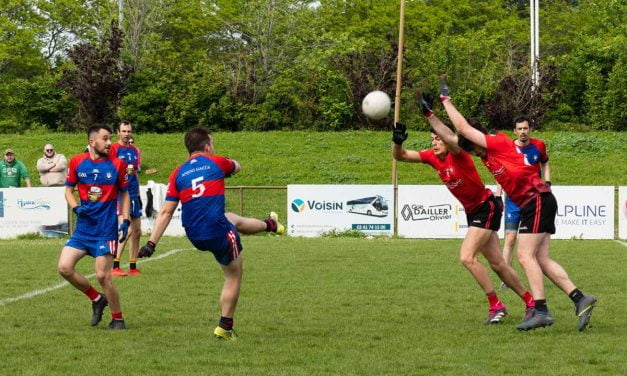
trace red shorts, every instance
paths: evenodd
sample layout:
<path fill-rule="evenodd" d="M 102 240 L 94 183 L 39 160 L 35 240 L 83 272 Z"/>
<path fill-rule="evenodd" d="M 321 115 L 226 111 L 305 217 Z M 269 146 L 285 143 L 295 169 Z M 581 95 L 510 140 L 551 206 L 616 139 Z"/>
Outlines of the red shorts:
<path fill-rule="evenodd" d="M 520 209 L 520 220 L 519 233 L 544 233 L 555 234 L 555 221 L 557 210 L 557 202 L 552 192 L 542 192 Z"/>

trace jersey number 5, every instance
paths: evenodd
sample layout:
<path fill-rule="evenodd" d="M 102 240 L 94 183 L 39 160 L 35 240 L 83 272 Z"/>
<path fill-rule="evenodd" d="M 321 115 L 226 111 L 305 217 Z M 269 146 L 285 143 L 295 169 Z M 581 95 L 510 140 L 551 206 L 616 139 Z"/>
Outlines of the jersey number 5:
<path fill-rule="evenodd" d="M 196 198 L 202 196 L 205 190 L 205 186 L 201 183 L 203 179 L 202 175 L 201 177 L 196 178 L 191 181 L 192 183 L 192 189 L 194 193 L 192 194 L 192 198 Z"/>

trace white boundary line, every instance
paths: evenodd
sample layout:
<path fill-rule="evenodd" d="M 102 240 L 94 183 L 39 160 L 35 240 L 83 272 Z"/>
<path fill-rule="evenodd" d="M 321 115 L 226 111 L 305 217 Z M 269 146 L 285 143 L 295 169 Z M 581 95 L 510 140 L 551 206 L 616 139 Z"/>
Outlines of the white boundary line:
<path fill-rule="evenodd" d="M 19 296 L 6 298 L 7 299 L 0 300 L 0 306 L 2 306 L 18 301 L 32 298 L 64 287 L 70 285 L 67 281 L 64 281 L 59 283 L 52 286 L 40 289 L 34 290 Z M 173 255 L 182 251 L 193 250 L 190 248 L 188 249 L 174 249 L 167 252 L 154 257 L 141 260 L 138 260 L 138 263 L 144 263 L 158 260 Z M 88 279 L 95 277 L 95 273 L 84 276 Z"/>
<path fill-rule="evenodd" d="M 615 240 L 615 242 L 616 242 L 623 245 L 623 246 L 627 247 L 627 242 L 624 242 L 620 240 Z"/>

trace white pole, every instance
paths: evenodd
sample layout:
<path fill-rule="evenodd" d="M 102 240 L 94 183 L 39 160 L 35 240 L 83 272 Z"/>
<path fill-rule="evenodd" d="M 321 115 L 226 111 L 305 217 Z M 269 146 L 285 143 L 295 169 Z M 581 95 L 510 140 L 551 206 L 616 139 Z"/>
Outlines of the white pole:
<path fill-rule="evenodd" d="M 539 69 L 540 49 L 540 45 L 539 26 L 540 22 L 539 17 L 539 0 L 535 0 L 535 22 L 534 20 L 535 28 L 534 32 L 535 34 L 534 41 L 535 39 L 535 49 L 534 47 L 535 55 L 534 63 L 535 71 L 535 83 L 536 89 L 539 85 Z"/>
<path fill-rule="evenodd" d="M 118 0 L 118 26 L 121 31 L 123 28 L 123 16 L 124 0 Z"/>
<path fill-rule="evenodd" d="M 531 73 L 532 95 L 535 90 L 535 59 L 536 55 L 535 50 L 536 45 L 535 36 L 535 0 L 529 0 L 530 8 L 530 63 Z"/>

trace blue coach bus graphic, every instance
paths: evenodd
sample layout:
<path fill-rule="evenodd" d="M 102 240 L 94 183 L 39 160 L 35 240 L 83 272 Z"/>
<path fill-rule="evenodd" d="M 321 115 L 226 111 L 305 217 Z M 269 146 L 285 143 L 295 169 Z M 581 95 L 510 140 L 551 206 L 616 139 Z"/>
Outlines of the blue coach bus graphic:
<path fill-rule="evenodd" d="M 387 200 L 383 197 L 378 195 L 376 196 L 366 197 L 358 199 L 347 201 L 347 209 L 349 213 L 364 214 L 370 216 L 384 217 L 388 215 L 388 207 Z"/>

